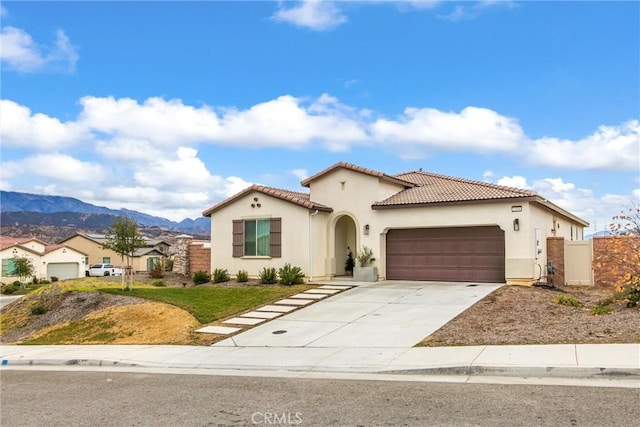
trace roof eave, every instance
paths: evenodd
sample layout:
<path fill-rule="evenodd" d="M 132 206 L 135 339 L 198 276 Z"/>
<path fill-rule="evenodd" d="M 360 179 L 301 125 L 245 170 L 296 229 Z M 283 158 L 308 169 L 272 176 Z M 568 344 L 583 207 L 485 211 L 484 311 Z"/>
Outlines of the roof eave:
<path fill-rule="evenodd" d="M 344 162 L 339 162 L 301 181 L 301 186 L 309 188 L 311 183 L 317 179 L 336 170 L 336 169 L 341 168 L 373 177 L 408 188 L 416 187 L 417 184 L 376 171 L 370 169 L 358 167 L 359 166 Z"/>
<path fill-rule="evenodd" d="M 588 227 L 590 224 L 586 221 L 579 217 L 563 209 L 546 199 L 539 197 L 534 201 L 543 206 L 564 216 L 584 226 L 584 227 Z"/>
<path fill-rule="evenodd" d="M 512 202 L 534 201 L 537 198 L 533 196 L 525 196 L 521 197 L 510 197 L 506 198 L 484 199 L 463 200 L 455 201 L 428 202 L 416 203 L 392 204 L 385 205 L 374 204 L 370 207 L 374 210 L 394 209 L 411 208 L 416 208 L 438 206 L 463 205 L 472 204 L 489 203 Z"/>
<path fill-rule="evenodd" d="M 206 210 L 201 214 L 205 217 L 210 217 L 214 212 L 231 204 L 237 200 L 254 191 L 274 198 L 280 200 L 291 203 L 302 208 L 312 211 L 333 212 L 332 208 L 326 206 L 318 205 L 311 201 L 304 201 L 303 203 L 299 203 L 287 197 L 281 197 L 277 194 L 273 194 L 265 189 L 268 187 L 253 185 L 221 202 Z"/>

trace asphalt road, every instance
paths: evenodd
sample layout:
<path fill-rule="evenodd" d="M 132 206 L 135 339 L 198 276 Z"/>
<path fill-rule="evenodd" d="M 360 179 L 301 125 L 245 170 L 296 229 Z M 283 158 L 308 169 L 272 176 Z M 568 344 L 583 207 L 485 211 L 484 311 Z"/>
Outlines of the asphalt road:
<path fill-rule="evenodd" d="M 289 425 L 324 426 L 502 426 L 534 426 L 547 425 L 570 426 L 635 426 L 637 421 L 639 389 L 517 385 L 465 384 L 380 381 L 205 376 L 137 373 L 33 371 L 0 370 L 1 392 L 0 426 L 202 426 Z"/>

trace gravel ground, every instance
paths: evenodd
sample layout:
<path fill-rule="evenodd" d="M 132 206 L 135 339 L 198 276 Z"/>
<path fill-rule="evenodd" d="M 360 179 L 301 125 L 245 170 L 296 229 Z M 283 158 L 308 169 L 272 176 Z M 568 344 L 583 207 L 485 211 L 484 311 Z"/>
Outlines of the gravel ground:
<path fill-rule="evenodd" d="M 420 345 L 429 346 L 495 345 L 524 344 L 593 343 L 640 343 L 640 308 L 627 308 L 624 302 L 617 302 L 611 305 L 614 310 L 612 314 L 592 315 L 591 308 L 599 302 L 612 295 L 613 291 L 609 289 L 578 287 L 580 288 L 557 288 L 553 290 L 537 287 L 506 286 L 498 289 L 461 314 L 424 340 Z M 580 302 L 583 307 L 573 307 L 555 303 L 554 299 L 559 296 L 569 296 Z"/>

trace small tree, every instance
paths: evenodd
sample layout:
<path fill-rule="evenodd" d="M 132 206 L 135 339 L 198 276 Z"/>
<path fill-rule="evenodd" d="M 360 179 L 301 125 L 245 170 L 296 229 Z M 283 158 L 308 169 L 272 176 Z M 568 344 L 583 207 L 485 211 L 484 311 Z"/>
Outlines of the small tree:
<path fill-rule="evenodd" d="M 127 266 L 131 266 L 131 261 L 136 250 L 137 249 L 145 246 L 145 242 L 144 237 L 138 232 L 136 221 L 123 215 L 113 222 L 106 236 L 106 241 L 101 247 L 112 250 L 121 256 L 122 261 L 126 258 L 127 262 Z M 131 290 L 132 286 L 132 276 L 130 273 L 125 287 L 123 278 L 123 290 Z"/>
<path fill-rule="evenodd" d="M 350 275 L 352 275 L 355 264 L 355 260 L 354 260 L 352 251 L 348 246 L 347 248 L 348 252 L 346 261 L 345 262 L 345 271 Z"/>
<path fill-rule="evenodd" d="M 30 277 L 33 275 L 35 268 L 32 260 L 26 256 L 14 256 L 12 260 L 13 262 L 13 268 L 9 275 L 18 276 L 20 281 L 21 287 L 24 287 L 26 283 L 26 278 Z"/>

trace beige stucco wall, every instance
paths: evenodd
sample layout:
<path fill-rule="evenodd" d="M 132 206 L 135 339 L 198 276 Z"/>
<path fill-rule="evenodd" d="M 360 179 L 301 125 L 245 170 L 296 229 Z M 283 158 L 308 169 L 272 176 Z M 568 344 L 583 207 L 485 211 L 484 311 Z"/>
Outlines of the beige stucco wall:
<path fill-rule="evenodd" d="M 263 268 L 280 268 L 287 262 L 302 269 L 307 276 L 312 273 L 310 267 L 313 263 L 313 271 L 323 270 L 322 266 L 318 266 L 319 261 L 311 262 L 310 239 L 314 247 L 323 247 L 324 243 L 319 231 L 321 227 L 323 213 L 310 217 L 312 212 L 300 206 L 257 192 L 253 192 L 235 201 L 232 205 L 214 212 L 211 216 L 211 237 L 212 241 L 211 256 L 211 272 L 218 268 L 226 269 L 232 277 L 241 269 L 246 270 L 251 277 L 256 277 Z M 233 258 L 232 253 L 232 220 L 244 219 L 278 218 L 282 218 L 281 238 L 282 242 L 282 257 L 278 258 L 264 257 L 249 257 Z M 313 221 L 314 233 L 309 233 L 309 221 Z M 250 207 L 255 204 L 254 197 L 258 198 L 259 207 Z"/>
<path fill-rule="evenodd" d="M 0 259 L 12 259 L 14 256 L 21 257 L 25 256 L 33 261 L 34 271 L 34 276 L 40 279 L 50 279 L 47 275 L 47 265 L 51 263 L 76 263 L 78 266 L 78 273 L 77 277 L 84 277 L 84 254 L 81 253 L 69 247 L 62 247 L 45 254 L 38 254 L 18 246 L 14 246 L 6 249 L 0 252 Z M 19 279 L 14 276 L 9 276 L 0 278 L 1 283 L 11 283 Z M 44 252 L 44 245 L 39 244 L 35 247 L 41 248 Z"/>
<path fill-rule="evenodd" d="M 69 247 L 66 248 L 60 248 L 43 255 L 40 260 L 41 268 L 41 276 L 37 277 L 43 277 L 47 276 L 47 265 L 51 263 L 77 263 L 77 277 L 84 277 L 85 273 L 84 254 L 81 253 Z M 50 279 L 50 277 L 46 277 L 46 279 Z"/>
<path fill-rule="evenodd" d="M 111 263 L 117 266 L 124 266 L 126 259 L 123 263 L 121 256 L 114 251 L 102 248 L 101 244 L 98 243 L 81 236 L 77 235 L 65 241 L 64 244 L 81 252 L 86 253 L 89 258 L 89 265 L 95 264 L 103 262 L 103 257 L 109 257 Z"/>
<path fill-rule="evenodd" d="M 0 259 L 10 259 L 16 257 L 25 257 L 29 258 L 33 262 L 34 270 L 34 275 L 39 278 L 44 277 L 43 275 L 47 271 L 42 272 L 42 263 L 40 259 L 40 255 L 36 254 L 31 251 L 24 249 L 18 246 L 14 246 L 6 249 L 0 252 Z M 19 279 L 15 276 L 3 276 L 0 268 L 0 283 L 11 283 Z"/>

